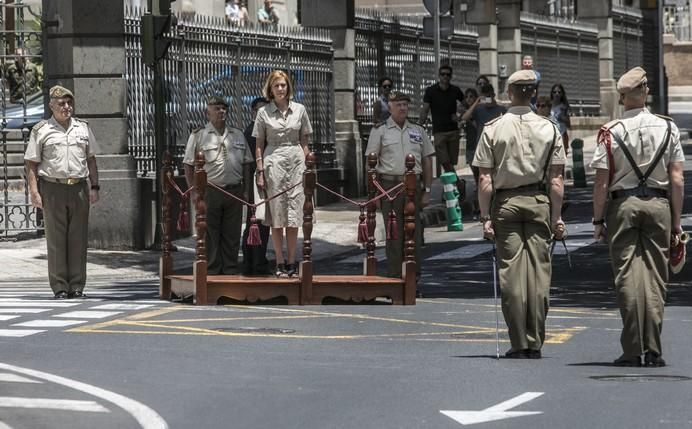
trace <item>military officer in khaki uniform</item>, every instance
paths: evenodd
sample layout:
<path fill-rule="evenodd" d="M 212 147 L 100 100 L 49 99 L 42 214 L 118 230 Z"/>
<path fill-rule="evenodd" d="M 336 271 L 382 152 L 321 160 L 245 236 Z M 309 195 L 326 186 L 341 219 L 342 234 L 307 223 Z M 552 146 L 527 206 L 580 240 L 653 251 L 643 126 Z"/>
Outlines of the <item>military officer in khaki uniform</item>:
<path fill-rule="evenodd" d="M 414 155 L 416 162 L 414 170 L 420 177 L 422 173 L 423 189 L 417 189 L 417 198 L 419 202 L 416 206 L 418 211 L 429 203 L 432 179 L 432 156 L 435 150 L 424 129 L 419 125 L 410 123 L 407 119 L 410 100 L 409 96 L 401 92 L 391 92 L 388 103 L 391 116 L 384 122 L 376 125 L 371 132 L 366 150 L 366 154 L 374 153 L 378 155 L 378 163 L 376 167 L 379 181 L 386 190 L 401 183 L 406 172 L 405 158 L 409 153 Z M 398 231 L 397 240 L 387 240 L 386 249 L 388 276 L 401 278 L 404 246 L 403 214 L 405 198 L 405 193 L 401 193 L 392 203 L 385 198 L 380 200 L 384 223 L 386 225 L 390 210 L 395 209 Z M 419 250 L 422 239 L 422 227 L 419 211 L 416 215 L 416 259 L 420 271 Z"/>
<path fill-rule="evenodd" d="M 47 249 L 49 282 L 56 299 L 82 298 L 86 280 L 86 262 L 89 207 L 99 199 L 99 186 L 97 165 L 95 156 L 97 143 L 93 133 L 87 122 L 74 117 L 74 94 L 63 86 L 53 86 L 49 92 L 50 98 L 49 107 L 52 113 L 52 118 L 40 122 L 33 127 L 24 157 L 26 165 L 29 190 L 33 207 L 43 208 Z"/>
<path fill-rule="evenodd" d="M 479 199 L 484 237 L 496 240 L 503 313 L 509 332 L 512 348 L 504 355 L 509 358 L 530 359 L 540 358 L 545 336 L 545 321 L 549 306 L 549 291 L 551 279 L 551 260 L 549 247 L 552 235 L 561 240 L 564 232 L 564 223 L 561 218 L 560 211 L 563 195 L 563 183 L 562 170 L 566 160 L 561 136 L 553 122 L 532 112 L 530 101 L 535 92 L 536 78 L 532 70 L 520 70 L 511 75 L 508 81 L 508 95 L 512 105 L 506 114 L 486 124 L 478 144 L 473 165 L 479 167 Z"/>
<path fill-rule="evenodd" d="M 608 242 L 618 304 L 623 322 L 621 341 L 623 355 L 614 362 L 617 366 L 641 366 L 641 355 L 647 366 L 661 367 L 666 364 L 662 358 L 661 335 L 671 239 L 681 234 L 681 216 L 684 186 L 683 169 L 684 156 L 679 139 L 679 131 L 671 119 L 651 114 L 645 106 L 648 90 L 645 71 L 639 66 L 625 73 L 616 85 L 625 111 L 622 119 L 610 122 L 601 129 L 597 148 L 591 166 L 597 170 L 593 193 L 594 215 L 594 238 Z"/>
<path fill-rule="evenodd" d="M 251 176 L 250 165 L 254 160 L 242 130 L 228 126 L 226 120 L 229 106 L 222 97 L 214 96 L 208 99 L 207 108 L 208 122 L 205 127 L 193 131 L 188 140 L 183 161 L 188 186 L 194 186 L 194 169 L 195 155 L 200 151 L 204 152 L 205 162 L 204 168 L 209 182 L 242 199 L 247 200 L 247 185 Z M 242 222 L 243 204 L 225 195 L 217 189 L 208 186 L 205 196 L 207 207 L 207 220 L 206 245 L 208 260 L 208 274 L 237 274 Z"/>

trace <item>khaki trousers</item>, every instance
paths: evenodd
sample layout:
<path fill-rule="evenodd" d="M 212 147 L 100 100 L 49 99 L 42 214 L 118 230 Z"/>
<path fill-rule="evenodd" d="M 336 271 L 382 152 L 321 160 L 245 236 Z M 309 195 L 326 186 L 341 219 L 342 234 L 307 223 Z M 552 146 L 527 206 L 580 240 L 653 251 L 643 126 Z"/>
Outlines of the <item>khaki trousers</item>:
<path fill-rule="evenodd" d="M 86 270 L 89 206 L 89 190 L 87 181 L 75 185 L 59 184 L 40 180 L 40 193 L 42 198 L 48 262 L 49 282 L 53 293 L 83 291 L 86 281 Z"/>
<path fill-rule="evenodd" d="M 387 273 L 387 277 L 402 278 L 402 265 L 404 258 L 404 246 L 405 242 L 404 229 L 404 205 L 406 198 L 405 189 L 395 200 L 391 202 L 385 197 L 381 199 L 381 207 L 384 228 L 388 227 L 389 212 L 393 208 L 396 213 L 397 227 L 397 240 L 386 240 Z M 420 255 L 420 247 L 422 242 L 423 232 L 422 223 L 420 218 L 422 191 L 419 181 L 417 182 L 416 197 L 415 243 L 415 257 L 417 264 L 417 271 L 419 274 L 421 270 Z M 386 190 L 391 188 L 402 182 L 380 179 L 381 186 Z"/>
<path fill-rule="evenodd" d="M 434 133 L 434 145 L 437 161 L 441 165 L 447 163 L 453 165 L 457 165 L 460 146 L 460 133 L 458 129 L 456 130 Z"/>
<path fill-rule="evenodd" d="M 549 307 L 549 292 L 551 277 L 550 241 L 551 237 L 550 216 L 550 203 L 548 195 L 509 190 L 498 192 L 493 203 L 492 216 L 496 240 L 500 284 L 502 295 L 502 310 L 506 322 L 513 351 L 528 349 L 540 351 L 545 339 L 545 322 Z"/>
<path fill-rule="evenodd" d="M 669 201 L 663 198 L 646 198 L 628 197 L 610 201 L 606 218 L 608 229 L 610 255 L 618 304 L 623 322 L 621 341 L 623 351 L 626 356 L 639 356 L 646 352 L 662 353 L 661 336 L 668 272 L 671 220 Z"/>
<path fill-rule="evenodd" d="M 207 218 L 206 247 L 208 259 L 208 274 L 237 274 L 242 222 L 242 204 L 235 200 L 225 195 L 215 188 L 208 187 L 205 196 L 205 201 L 207 205 Z M 224 187 L 225 191 L 242 198 L 242 185 Z"/>

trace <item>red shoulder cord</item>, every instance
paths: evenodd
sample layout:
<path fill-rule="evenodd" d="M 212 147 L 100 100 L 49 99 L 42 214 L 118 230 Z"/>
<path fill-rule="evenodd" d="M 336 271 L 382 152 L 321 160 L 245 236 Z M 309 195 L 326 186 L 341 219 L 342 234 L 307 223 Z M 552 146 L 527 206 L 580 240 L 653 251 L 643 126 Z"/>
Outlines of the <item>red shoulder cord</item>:
<path fill-rule="evenodd" d="M 612 153 L 612 139 L 610 129 L 604 126 L 599 130 L 598 137 L 598 144 L 602 144 L 606 147 L 607 153 L 608 162 L 609 170 L 609 185 L 611 184 L 613 179 L 615 170 L 613 154 Z"/>

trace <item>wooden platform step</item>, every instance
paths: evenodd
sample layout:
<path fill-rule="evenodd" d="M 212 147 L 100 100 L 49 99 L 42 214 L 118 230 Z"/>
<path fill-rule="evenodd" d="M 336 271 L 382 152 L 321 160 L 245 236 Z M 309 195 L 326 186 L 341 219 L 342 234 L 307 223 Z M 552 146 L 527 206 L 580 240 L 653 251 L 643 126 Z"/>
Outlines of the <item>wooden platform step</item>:
<path fill-rule="evenodd" d="M 303 286 L 300 278 L 251 277 L 239 275 L 208 275 L 207 280 L 207 292 L 206 302 L 195 302 L 199 304 L 216 304 L 221 296 L 241 301 L 255 302 L 284 297 L 289 305 L 321 305 L 325 298 L 336 298 L 346 301 L 361 302 L 371 300 L 380 297 L 390 298 L 394 304 L 404 304 L 404 283 L 402 279 L 374 276 L 350 275 L 313 275 L 311 285 Z M 172 275 L 167 277 L 170 281 L 172 293 L 178 296 L 188 296 L 195 295 L 193 275 Z"/>

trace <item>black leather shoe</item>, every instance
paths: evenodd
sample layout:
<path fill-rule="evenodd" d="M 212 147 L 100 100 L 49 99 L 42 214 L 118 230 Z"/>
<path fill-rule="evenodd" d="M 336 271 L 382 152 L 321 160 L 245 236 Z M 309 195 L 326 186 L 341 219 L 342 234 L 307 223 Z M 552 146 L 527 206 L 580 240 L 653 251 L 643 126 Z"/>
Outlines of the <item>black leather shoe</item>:
<path fill-rule="evenodd" d="M 613 362 L 613 366 L 624 367 L 641 367 L 641 356 L 627 356 L 623 355 Z"/>
<path fill-rule="evenodd" d="M 528 350 L 510 350 L 505 353 L 505 358 L 512 359 L 529 359 L 529 357 Z"/>
<path fill-rule="evenodd" d="M 81 291 L 75 291 L 68 294 L 68 298 L 84 298 L 87 296 Z"/>
<path fill-rule="evenodd" d="M 55 292 L 54 299 L 67 299 L 68 297 L 68 293 L 64 291 L 60 291 L 56 293 Z"/>
<path fill-rule="evenodd" d="M 275 275 L 278 278 L 284 278 L 288 277 L 286 264 L 282 263 L 281 264 L 277 264 L 276 268 Z"/>
<path fill-rule="evenodd" d="M 298 263 L 294 262 L 295 263 L 287 264 L 286 267 L 286 273 L 290 279 L 291 278 L 298 274 Z"/>
<path fill-rule="evenodd" d="M 541 350 L 537 350 L 527 349 L 525 352 L 527 356 L 528 359 L 541 359 L 542 357 Z"/>
<path fill-rule="evenodd" d="M 657 353 L 653 352 L 647 352 L 644 358 L 645 366 L 650 367 L 665 367 L 666 363 L 664 359 Z"/>

